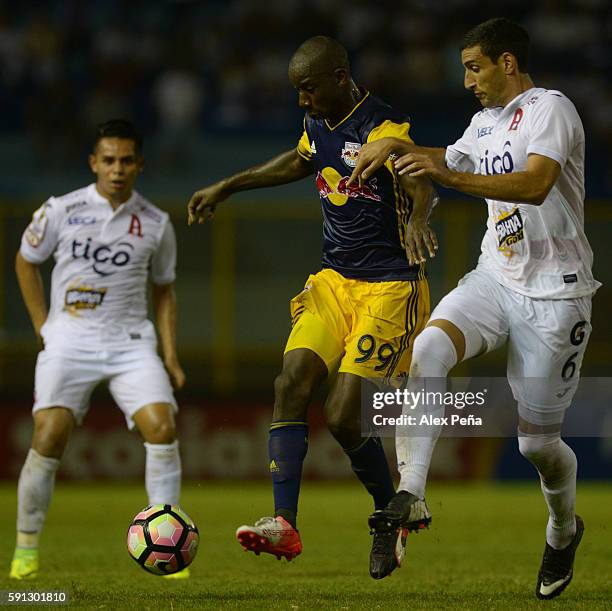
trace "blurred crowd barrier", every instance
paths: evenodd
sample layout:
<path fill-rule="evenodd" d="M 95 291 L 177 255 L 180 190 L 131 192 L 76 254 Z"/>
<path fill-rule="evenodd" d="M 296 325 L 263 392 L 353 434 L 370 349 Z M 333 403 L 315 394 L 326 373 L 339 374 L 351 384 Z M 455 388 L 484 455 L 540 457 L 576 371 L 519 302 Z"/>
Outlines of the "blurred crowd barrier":
<path fill-rule="evenodd" d="M 271 414 L 271 403 L 250 400 L 240 401 L 183 401 L 177 419 L 184 478 L 188 480 L 218 479 L 223 480 L 269 479 L 268 431 Z M 83 426 L 76 429 L 68 445 L 59 473 L 59 479 L 70 481 L 97 480 L 143 480 L 145 452 L 138 434 L 127 431 L 121 412 L 106 399 L 95 400 Z M 441 438 L 438 443 L 433 458 L 430 474 L 433 479 L 446 481 L 537 478 L 535 470 L 519 453 L 515 438 Z M 314 405 L 310 413 L 309 451 L 304 466 L 305 479 L 322 480 L 354 479 L 348 459 L 324 426 L 320 405 Z M 16 480 L 30 445 L 32 421 L 27 400 L 20 403 L 0 401 L 0 443 L 5 457 L 0 464 L 0 480 Z M 581 479 L 609 479 L 612 468 L 612 437 L 572 438 L 567 440 L 578 456 Z M 395 472 L 395 455 L 393 439 L 384 439 L 388 459 Z"/>

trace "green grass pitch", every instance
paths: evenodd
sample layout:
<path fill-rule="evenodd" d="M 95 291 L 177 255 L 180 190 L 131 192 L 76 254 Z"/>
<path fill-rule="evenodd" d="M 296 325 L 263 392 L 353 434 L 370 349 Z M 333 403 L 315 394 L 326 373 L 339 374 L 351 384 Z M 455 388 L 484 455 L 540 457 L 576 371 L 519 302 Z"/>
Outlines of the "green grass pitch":
<path fill-rule="evenodd" d="M 6 579 L 14 540 L 15 490 L 13 485 L 0 485 L 0 590 L 69 590 L 72 598 L 69 608 L 104 609 L 319 609 L 541 609 L 546 608 L 609 609 L 612 601 L 612 490 L 609 484 L 580 484 L 577 509 L 585 519 L 586 531 L 577 556 L 574 581 L 562 596 L 554 601 L 537 601 L 534 595 L 536 574 L 543 550 L 546 510 L 536 480 L 526 484 L 431 485 L 427 494 L 434 521 L 430 530 L 410 536 L 404 566 L 382 581 L 374 581 L 368 575 L 368 557 L 371 541 L 365 521 L 371 509 L 370 500 L 356 483 L 306 483 L 303 487 L 300 510 L 300 526 L 305 548 L 303 554 L 291 563 L 243 552 L 233 536 L 236 527 L 270 513 L 271 495 L 268 483 L 186 484 L 182 504 L 200 526 L 201 546 L 188 581 L 167 581 L 145 573 L 127 555 L 124 535 L 131 518 L 145 504 L 143 487 L 136 485 L 60 484 L 57 488 L 41 545 L 41 575 L 33 582 L 16 582 Z"/>

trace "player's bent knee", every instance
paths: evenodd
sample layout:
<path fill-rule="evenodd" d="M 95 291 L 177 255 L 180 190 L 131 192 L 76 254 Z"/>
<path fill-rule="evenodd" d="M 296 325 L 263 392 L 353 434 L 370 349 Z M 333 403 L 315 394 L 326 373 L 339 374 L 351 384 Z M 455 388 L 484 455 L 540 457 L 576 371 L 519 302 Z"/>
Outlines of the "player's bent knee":
<path fill-rule="evenodd" d="M 282 371 L 276 378 L 274 382 L 275 396 L 275 400 L 273 420 L 304 420 L 311 397 L 314 390 L 311 384 L 303 380 L 296 379 Z"/>
<path fill-rule="evenodd" d="M 344 429 L 351 428 L 352 423 L 350 418 L 343 412 L 341 408 L 337 409 L 333 406 L 327 406 L 324 413 L 327 426 L 332 435 L 337 438 L 339 434 L 341 434 Z"/>
<path fill-rule="evenodd" d="M 456 353 L 456 362 L 461 362 L 465 356 L 466 340 L 462 330 L 449 320 L 443 319 L 434 319 L 429 321 L 426 328 L 436 328 L 441 330 L 445 333 L 452 343 Z"/>
<path fill-rule="evenodd" d="M 329 430 L 338 441 L 348 433 L 353 438 L 355 432 L 360 434 L 361 392 L 361 386 L 362 382 L 360 378 L 351 374 L 340 373 L 337 378 L 324 407 L 325 420 Z"/>
<path fill-rule="evenodd" d="M 306 387 L 315 388 L 326 379 L 328 372 L 325 363 L 318 354 L 308 349 L 294 349 L 284 355 L 282 371 L 277 378 L 282 387 L 296 387 L 301 385 Z"/>
<path fill-rule="evenodd" d="M 69 409 L 61 407 L 53 407 L 46 409 L 38 410 L 34 415 L 34 431 L 32 441 L 32 448 L 41 455 L 50 458 L 61 458 L 75 423 L 73 415 Z"/>
<path fill-rule="evenodd" d="M 359 419 L 354 417 L 347 417 L 346 415 L 333 413 L 326 413 L 326 423 L 329 430 L 333 437 L 345 448 L 350 448 L 358 445 L 361 439 L 361 431 Z"/>
<path fill-rule="evenodd" d="M 425 328 L 416 339 L 414 343 L 410 375 L 412 377 L 446 377 L 448 373 L 459 361 L 459 351 L 452 337 L 441 327 L 434 325 Z M 461 350 L 461 357 L 463 355 L 464 346 Z"/>
<path fill-rule="evenodd" d="M 141 432 L 145 441 L 152 444 L 169 444 L 175 441 L 177 436 L 176 433 L 176 429 L 173 421 L 168 420 L 166 421 L 159 421 L 154 423 Z"/>
<path fill-rule="evenodd" d="M 521 454 L 535 466 L 543 480 L 549 482 L 567 478 L 575 477 L 577 468 L 577 459 L 571 448 L 557 436 L 519 436 L 518 442 Z"/>
<path fill-rule="evenodd" d="M 176 429 L 173 423 L 163 423 L 155 426 L 152 430 L 148 431 L 147 435 L 144 437 L 146 442 L 154 444 L 171 444 L 177 439 Z"/>
<path fill-rule="evenodd" d="M 307 403 L 318 385 L 313 379 L 307 376 L 298 375 L 294 370 L 288 370 L 284 368 L 274 381 L 274 393 L 277 399 L 281 404 L 290 403 L 301 405 Z"/>
<path fill-rule="evenodd" d="M 305 420 L 309 404 L 313 395 L 327 376 L 327 368 L 324 362 L 316 353 L 309 349 L 299 348 L 288 352 L 284 355 L 282 372 L 274 380 L 275 399 L 273 421 L 286 420 L 292 420 L 301 421 Z"/>
<path fill-rule="evenodd" d="M 519 450 L 522 456 L 540 469 L 544 469 L 548 471 L 556 465 L 554 465 L 557 455 L 557 450 L 561 442 L 560 435 L 544 436 L 540 435 L 538 436 L 520 435 L 519 433 L 518 442 Z"/>
<path fill-rule="evenodd" d="M 133 419 L 137 427 L 145 441 L 152 444 L 169 444 L 175 441 L 177 436 L 173 413 L 172 406 L 168 404 L 151 404 L 140 409 L 134 414 Z"/>
<path fill-rule="evenodd" d="M 519 435 L 518 440 L 518 445 L 521 455 L 528 460 L 532 461 L 533 459 L 537 459 L 544 446 L 543 442 L 543 438 L 535 436 L 531 436 Z"/>

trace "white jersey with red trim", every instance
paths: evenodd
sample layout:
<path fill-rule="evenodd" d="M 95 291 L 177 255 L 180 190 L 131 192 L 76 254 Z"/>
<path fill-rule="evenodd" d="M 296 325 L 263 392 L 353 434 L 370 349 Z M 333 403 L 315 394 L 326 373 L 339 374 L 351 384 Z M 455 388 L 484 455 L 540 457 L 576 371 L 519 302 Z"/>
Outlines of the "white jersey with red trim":
<path fill-rule="evenodd" d="M 532 88 L 518 96 L 504 107 L 487 108 L 476 114 L 462 137 L 446 149 L 446 164 L 452 170 L 487 175 L 525 171 L 529 154 L 537 154 L 553 159 L 561 166 L 561 173 L 545 200 L 540 206 L 487 199 L 488 213 L 487 229 L 482 242 L 479 267 L 487 270 L 502 284 L 526 296 L 545 299 L 574 298 L 593 294 L 600 285 L 592 276 L 593 254 L 584 231 L 584 153 L 585 137 L 581 120 L 572 102 L 559 91 Z"/>
<path fill-rule="evenodd" d="M 136 192 L 115 210 L 105 198 L 98 193 L 95 183 L 86 187 L 59 197 L 51 197 L 34 214 L 22 237 L 20 252 L 24 259 L 39 265 L 53 255 L 55 260 L 51 284 L 51 300 L 48 318 L 43 327 L 42 334 L 47 348 L 67 344 L 90 350 L 125 350 L 144 345 L 156 344 L 155 326 L 147 319 L 147 283 L 150 272 L 152 283 L 163 285 L 175 281 L 176 241 L 169 215 L 153 205 Z"/>

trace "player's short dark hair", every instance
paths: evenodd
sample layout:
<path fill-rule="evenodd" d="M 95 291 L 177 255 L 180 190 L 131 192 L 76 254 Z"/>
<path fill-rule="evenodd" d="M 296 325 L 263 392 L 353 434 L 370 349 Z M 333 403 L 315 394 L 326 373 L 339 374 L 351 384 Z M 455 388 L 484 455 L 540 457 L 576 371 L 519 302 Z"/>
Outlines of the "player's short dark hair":
<path fill-rule="evenodd" d="M 505 18 L 493 18 L 477 25 L 466 34 L 461 45 L 460 50 L 476 46 L 480 46 L 483 55 L 487 56 L 495 63 L 504 52 L 508 52 L 516 57 L 520 72 L 528 72 L 529 60 L 529 52 L 530 40 L 527 31 L 521 26 Z"/>
<path fill-rule="evenodd" d="M 142 152 L 143 142 L 143 136 L 134 126 L 130 121 L 123 119 L 114 119 L 105 122 L 97 126 L 94 141 L 94 152 L 99 141 L 104 138 L 119 138 L 133 140 L 135 147 L 135 152 L 139 154 Z"/>

